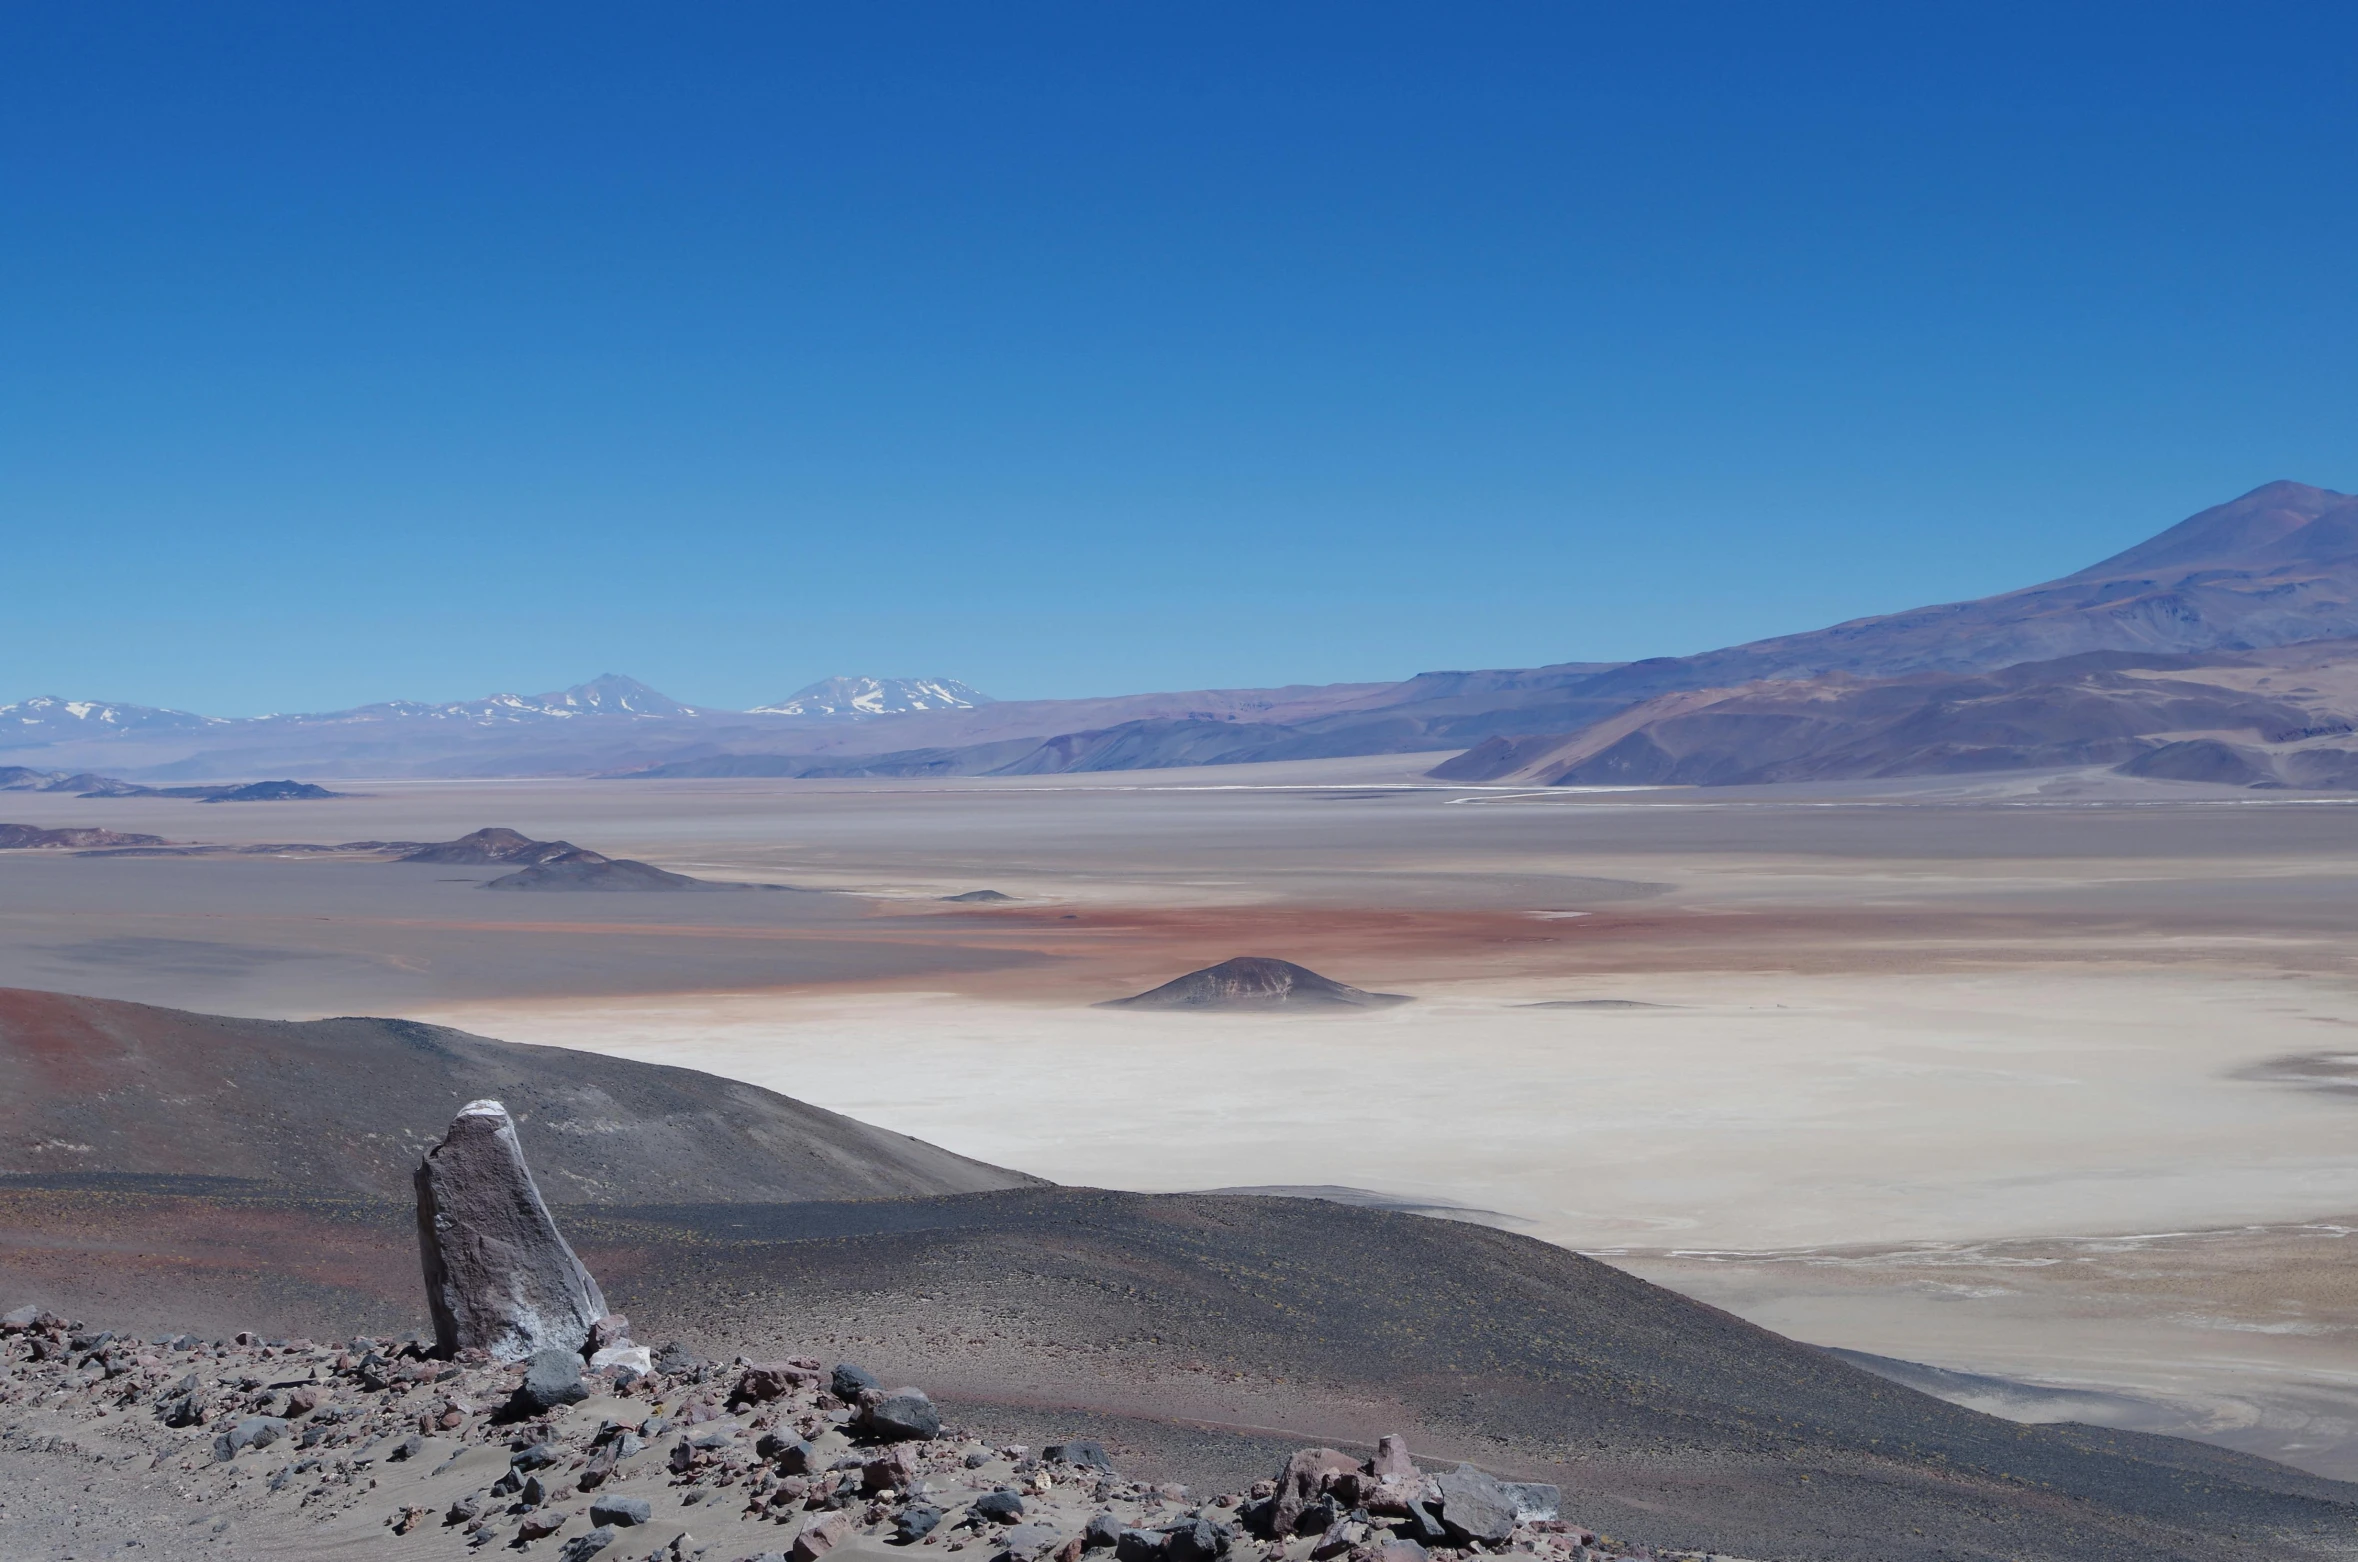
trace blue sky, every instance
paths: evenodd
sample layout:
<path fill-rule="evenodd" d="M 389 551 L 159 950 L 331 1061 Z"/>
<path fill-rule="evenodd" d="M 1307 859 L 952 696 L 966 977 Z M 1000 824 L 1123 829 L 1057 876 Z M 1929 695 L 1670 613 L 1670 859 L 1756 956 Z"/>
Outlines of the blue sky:
<path fill-rule="evenodd" d="M 839 4 L 452 6 L 404 3 L 17 5 L 0 14 L 0 524 L 6 532 L 0 699 L 53 691 L 239 714 L 557 686 L 616 669 L 703 704 L 749 704 L 835 672 L 948 673 L 1007 697 L 1395 677 L 1425 669 L 1680 653 L 2062 574 L 2270 478 L 2353 488 L 2355 10 L 2315 5 Z"/>

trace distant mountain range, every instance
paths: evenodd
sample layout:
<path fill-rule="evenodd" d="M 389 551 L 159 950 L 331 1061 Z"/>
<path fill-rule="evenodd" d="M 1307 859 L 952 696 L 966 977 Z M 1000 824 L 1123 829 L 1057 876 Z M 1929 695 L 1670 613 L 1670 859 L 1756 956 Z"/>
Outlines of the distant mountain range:
<path fill-rule="evenodd" d="M 994 701 L 951 679 L 835 678 L 748 713 L 691 707 L 613 673 L 561 692 L 437 705 L 399 700 L 336 713 L 229 720 L 134 706 L 43 698 L 0 707 L 0 750 L 65 774 L 95 769 L 151 781 L 261 773 L 301 776 L 611 774 L 663 777 L 1038 774 L 1464 749 L 1444 775 L 1545 784 L 1624 780 L 1720 782 L 2131 762 L 2173 743 L 2211 741 L 2251 751 L 2240 763 L 2261 783 L 2312 785 L 2351 766 L 2325 754 L 2358 711 L 2358 670 L 2342 693 L 2342 664 L 2358 669 L 2358 644 L 2358 497 L 2275 481 L 2065 578 L 1990 597 L 1911 610 L 1683 657 L 1419 675 L 1400 682 L 1154 694 L 1062 701 Z M 2311 688 L 2260 687 L 2300 663 Z"/>
<path fill-rule="evenodd" d="M 834 677 L 809 685 L 783 700 L 754 708 L 751 714 L 858 718 L 933 710 L 966 710 L 993 702 L 990 697 L 957 680 L 944 678 L 912 678 Z"/>

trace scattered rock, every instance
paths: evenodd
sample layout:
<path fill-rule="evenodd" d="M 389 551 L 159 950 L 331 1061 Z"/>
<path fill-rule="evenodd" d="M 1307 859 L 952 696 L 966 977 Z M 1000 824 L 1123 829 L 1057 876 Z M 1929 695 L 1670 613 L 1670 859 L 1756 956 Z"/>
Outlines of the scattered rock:
<path fill-rule="evenodd" d="M 1102 1444 L 1094 1440 L 1078 1439 L 1048 1445 L 1041 1454 L 1044 1460 L 1097 1469 L 1111 1473 L 1115 1468 Z"/>
<path fill-rule="evenodd" d="M 1461 1464 L 1458 1469 L 1435 1479 L 1440 1499 L 1440 1521 L 1460 1544 L 1476 1540 L 1495 1545 L 1511 1537 L 1517 1521 L 1515 1501 L 1497 1480 L 1469 1465 Z"/>
<path fill-rule="evenodd" d="M 415 1176 L 418 1226 L 426 1288 L 441 1354 L 482 1348 L 496 1360 L 516 1360 L 554 1349 L 579 1355 L 596 1321 L 609 1313 L 599 1288 L 560 1234 L 526 1165 L 514 1123 L 498 1100 L 478 1100 L 461 1109 L 441 1143 L 427 1153 Z"/>
<path fill-rule="evenodd" d="M 732 1401 L 742 1403 L 765 1403 L 779 1399 L 797 1388 L 816 1384 L 817 1372 L 789 1362 L 750 1364 L 745 1367 L 731 1395 Z"/>
<path fill-rule="evenodd" d="M 244 1417 L 216 1438 L 214 1448 L 216 1460 L 224 1461 L 232 1459 L 240 1452 L 248 1448 L 264 1448 L 277 1441 L 286 1432 L 288 1423 L 282 1418 L 260 1415 Z"/>
<path fill-rule="evenodd" d="M 566 1405 L 580 1402 L 589 1396 L 589 1389 L 582 1379 L 582 1362 L 575 1352 L 559 1348 L 542 1350 L 534 1354 L 524 1378 L 515 1391 L 504 1413 L 508 1419 L 521 1419 L 543 1414 Z"/>
<path fill-rule="evenodd" d="M 1346 1454 L 1330 1448 L 1311 1448 L 1293 1454 L 1280 1474 L 1269 1521 L 1273 1535 L 1280 1540 L 1299 1532 L 1306 1512 L 1322 1497 L 1334 1477 L 1344 1473 L 1359 1474 L 1359 1463 Z"/>
<path fill-rule="evenodd" d="M 589 1510 L 589 1520 L 594 1525 L 638 1526 L 650 1523 L 652 1516 L 652 1507 L 647 1499 L 615 1496 L 602 1498 L 592 1503 Z"/>
<path fill-rule="evenodd" d="M 939 1508 L 923 1504 L 916 1504 L 902 1510 L 895 1520 L 894 1538 L 899 1544 L 908 1545 L 922 1540 L 939 1526 L 944 1513 Z"/>
<path fill-rule="evenodd" d="M 1166 1540 L 1162 1550 L 1164 1562 L 1211 1562 L 1229 1553 L 1235 1536 L 1228 1527 L 1203 1518 L 1198 1518 L 1165 1528 Z"/>
<path fill-rule="evenodd" d="M 611 1546 L 617 1537 L 611 1527 L 601 1526 L 568 1540 L 557 1554 L 558 1562 L 582 1562 Z"/>
<path fill-rule="evenodd" d="M 557 1462 L 560 1456 L 559 1451 L 549 1443 L 539 1442 L 511 1454 L 510 1465 L 512 1470 L 527 1473 L 545 1468 Z"/>
<path fill-rule="evenodd" d="M 790 1553 L 793 1562 L 816 1562 L 850 1534 L 850 1522 L 840 1513 L 835 1513 L 805 1527 L 795 1538 Z"/>
<path fill-rule="evenodd" d="M 1012 1558 L 1029 1559 L 1060 1543 L 1064 1538 L 1053 1525 L 1026 1521 L 1004 1532 L 1000 1539 L 1001 1555 Z"/>
<path fill-rule="evenodd" d="M 918 1478 L 916 1458 L 909 1444 L 903 1443 L 884 1456 L 866 1462 L 861 1468 L 863 1489 L 868 1492 L 909 1490 Z"/>
<path fill-rule="evenodd" d="M 812 1444 L 802 1438 L 772 1431 L 764 1433 L 755 1446 L 758 1456 L 775 1464 L 781 1473 L 791 1475 L 810 1474 L 819 1465 L 819 1457 Z"/>
<path fill-rule="evenodd" d="M 977 1497 L 970 1506 L 970 1513 L 977 1517 L 1000 1523 L 1012 1524 L 1021 1519 L 1025 1511 L 1020 1495 L 1013 1490 L 1001 1488 Z"/>
<path fill-rule="evenodd" d="M 846 1362 L 835 1365 L 829 1379 L 829 1390 L 839 1399 L 848 1404 L 857 1402 L 864 1391 L 881 1388 L 879 1380 L 872 1374 L 854 1364 Z"/>
<path fill-rule="evenodd" d="M 925 1394 L 915 1388 L 902 1388 L 881 1396 L 874 1388 L 867 1391 L 856 1423 L 860 1432 L 871 1439 L 886 1441 L 926 1440 L 940 1436 L 941 1424 L 939 1413 Z"/>

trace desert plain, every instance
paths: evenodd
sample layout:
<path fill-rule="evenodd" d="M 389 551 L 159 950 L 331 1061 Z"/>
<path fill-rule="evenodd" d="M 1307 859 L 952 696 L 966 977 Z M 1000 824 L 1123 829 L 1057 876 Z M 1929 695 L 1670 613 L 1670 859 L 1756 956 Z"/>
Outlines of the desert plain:
<path fill-rule="evenodd" d="M 10 797 L 8 818 L 230 845 L 445 839 L 496 824 L 709 879 L 786 887 L 748 894 L 482 893 L 496 871 L 323 852 L 156 856 L 0 855 L 0 983 L 268 1018 L 380 1013 L 729 1075 L 1051 1180 L 1131 1190 L 1292 1189 L 1492 1224 L 1586 1252 L 1802 1340 L 1886 1359 L 1879 1369 L 1982 1410 L 2195 1435 L 2343 1479 L 2358 1475 L 2358 1293 L 2348 1260 L 2358 1221 L 2358 801 L 2071 772 L 1783 787 L 1552 789 L 1442 785 L 1417 755 L 1020 780 L 353 781 L 339 799 L 248 807 L 156 798 Z M 1244 1016 L 1093 1008 L 1232 955 L 1272 955 L 1413 1002 L 1384 1009 Z"/>

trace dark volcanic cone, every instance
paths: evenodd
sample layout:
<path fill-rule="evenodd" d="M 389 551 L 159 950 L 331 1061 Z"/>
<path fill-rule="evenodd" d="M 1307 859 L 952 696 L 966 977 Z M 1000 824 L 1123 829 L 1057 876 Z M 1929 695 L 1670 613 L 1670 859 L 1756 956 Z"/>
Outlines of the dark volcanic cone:
<path fill-rule="evenodd" d="M 454 865 L 474 865 L 499 863 L 538 864 L 578 850 L 569 841 L 538 841 L 505 827 L 487 827 L 455 840 L 420 846 L 397 859 L 403 862 Z"/>
<path fill-rule="evenodd" d="M 577 849 L 487 882 L 482 888 L 509 891 L 679 892 L 750 890 L 757 886 L 702 880 L 660 869 L 631 859 L 612 859 L 585 849 Z"/>
<path fill-rule="evenodd" d="M 1271 957 L 1237 957 L 1188 974 L 1142 994 L 1095 1005 L 1110 1008 L 1253 1010 L 1330 1007 L 1375 1008 L 1410 1001 L 1405 995 L 1370 992 L 1333 980 L 1291 962 Z"/>

